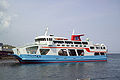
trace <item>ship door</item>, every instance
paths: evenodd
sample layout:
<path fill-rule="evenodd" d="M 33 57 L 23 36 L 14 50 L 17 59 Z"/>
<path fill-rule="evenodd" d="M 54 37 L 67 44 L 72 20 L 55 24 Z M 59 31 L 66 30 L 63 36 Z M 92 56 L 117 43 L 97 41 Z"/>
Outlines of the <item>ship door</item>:
<path fill-rule="evenodd" d="M 77 49 L 78 56 L 84 56 L 84 50 Z"/>

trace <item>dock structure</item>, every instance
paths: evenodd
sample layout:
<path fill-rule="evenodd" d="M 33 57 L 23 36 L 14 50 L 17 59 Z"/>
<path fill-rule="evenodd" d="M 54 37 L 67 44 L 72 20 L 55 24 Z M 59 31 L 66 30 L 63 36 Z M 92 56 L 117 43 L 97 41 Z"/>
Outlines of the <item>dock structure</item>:
<path fill-rule="evenodd" d="M 12 48 L 16 48 L 14 46 L 8 45 L 1 43 L 0 44 L 0 59 L 8 59 L 14 57 L 10 54 L 13 54 L 13 52 Z"/>

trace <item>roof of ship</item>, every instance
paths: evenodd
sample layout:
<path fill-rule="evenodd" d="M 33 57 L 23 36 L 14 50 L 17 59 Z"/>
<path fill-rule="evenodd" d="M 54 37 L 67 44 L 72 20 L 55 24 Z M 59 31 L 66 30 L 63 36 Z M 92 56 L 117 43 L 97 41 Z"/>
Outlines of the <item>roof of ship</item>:
<path fill-rule="evenodd" d="M 35 39 L 44 38 L 54 38 L 51 36 L 39 36 L 35 37 Z"/>
<path fill-rule="evenodd" d="M 35 39 L 46 38 L 50 38 L 59 39 L 63 39 L 68 40 L 68 39 L 64 37 L 60 37 L 50 36 L 39 36 L 35 37 Z"/>

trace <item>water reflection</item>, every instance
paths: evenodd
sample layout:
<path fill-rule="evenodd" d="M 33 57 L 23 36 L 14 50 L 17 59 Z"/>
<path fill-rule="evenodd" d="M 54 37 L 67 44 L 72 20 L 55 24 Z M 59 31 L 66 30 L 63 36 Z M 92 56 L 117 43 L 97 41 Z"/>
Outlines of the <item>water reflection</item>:
<path fill-rule="evenodd" d="M 91 78 L 91 80 L 99 80 L 103 79 L 108 80 L 106 79 L 111 80 L 116 77 L 116 80 L 120 77 L 118 75 L 120 72 L 119 66 L 120 68 L 120 66 L 116 64 L 116 59 L 113 59 L 113 61 L 111 61 L 112 57 L 110 57 L 107 62 L 97 62 L 81 63 L 55 63 L 39 64 L 20 64 L 19 62 L 15 61 L 0 61 L 0 76 L 1 80 L 74 80 L 87 78 Z M 117 60 L 119 59 L 120 61 L 119 57 Z"/>

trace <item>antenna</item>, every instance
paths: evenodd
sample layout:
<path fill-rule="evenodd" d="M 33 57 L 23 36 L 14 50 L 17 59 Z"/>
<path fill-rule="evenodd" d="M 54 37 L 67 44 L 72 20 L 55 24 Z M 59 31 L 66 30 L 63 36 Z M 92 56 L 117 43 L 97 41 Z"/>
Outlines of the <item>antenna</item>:
<path fill-rule="evenodd" d="M 72 35 L 74 35 L 74 28 L 73 31 Z"/>
<path fill-rule="evenodd" d="M 49 35 L 48 34 L 48 27 L 47 27 L 45 32 L 45 36 Z"/>

